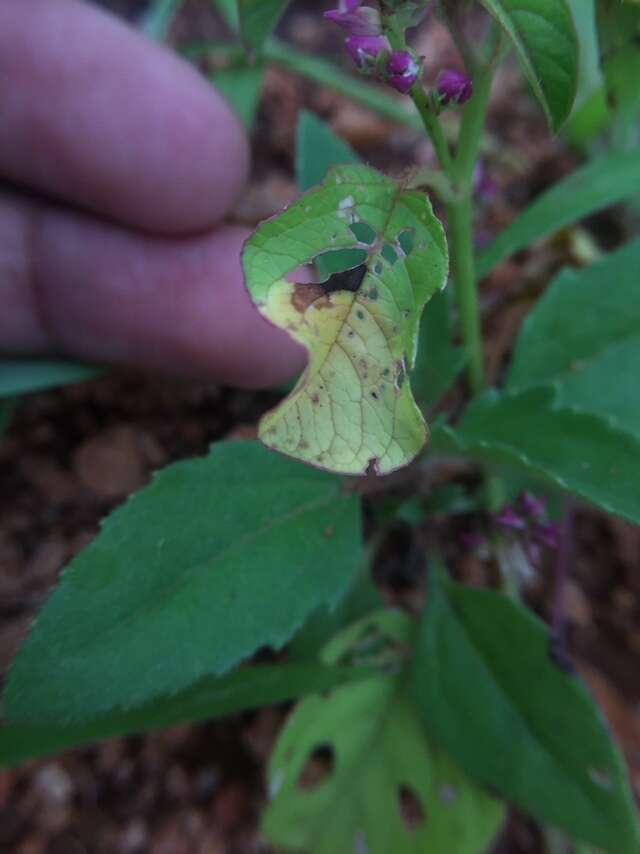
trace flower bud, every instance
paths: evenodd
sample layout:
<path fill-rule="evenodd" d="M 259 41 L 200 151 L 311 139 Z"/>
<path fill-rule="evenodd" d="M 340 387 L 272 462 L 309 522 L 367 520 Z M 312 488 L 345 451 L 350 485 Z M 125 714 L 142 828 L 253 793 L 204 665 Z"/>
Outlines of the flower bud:
<path fill-rule="evenodd" d="M 437 81 L 437 90 L 442 104 L 445 105 L 452 103 L 462 104 L 471 98 L 473 91 L 473 85 L 472 80 L 465 75 L 454 70 L 443 70 L 439 75 Z"/>
<path fill-rule="evenodd" d="M 419 78 L 422 70 L 420 62 L 409 51 L 401 50 L 393 52 L 386 66 L 387 83 L 404 95 L 409 91 Z"/>
<path fill-rule="evenodd" d="M 366 72 L 370 72 L 374 70 L 379 56 L 382 52 L 387 51 L 389 46 L 386 37 L 379 35 L 368 36 L 364 35 L 351 35 L 345 41 L 345 45 L 353 60 L 360 70 Z"/>
<path fill-rule="evenodd" d="M 330 10 L 324 13 L 325 18 L 335 23 L 348 32 L 350 36 L 381 36 L 382 30 L 380 12 L 372 7 L 360 7 L 361 0 L 341 0 L 338 9 Z"/>

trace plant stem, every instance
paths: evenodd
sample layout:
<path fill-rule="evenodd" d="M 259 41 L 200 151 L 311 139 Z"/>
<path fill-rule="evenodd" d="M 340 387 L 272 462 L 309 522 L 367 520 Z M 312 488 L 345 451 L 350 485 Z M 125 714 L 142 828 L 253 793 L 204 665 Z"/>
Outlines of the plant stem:
<path fill-rule="evenodd" d="M 447 206 L 454 285 L 459 316 L 460 332 L 467 354 L 467 373 L 470 390 L 475 396 L 485 387 L 485 372 L 473 252 L 472 235 L 473 216 L 471 198 L 466 194 L 461 199 Z"/>
<path fill-rule="evenodd" d="M 427 133 L 432 142 L 435 151 L 443 170 L 450 178 L 453 170 L 453 160 L 441 125 L 437 117 L 433 112 L 426 94 L 419 81 L 410 91 L 411 96 Z"/>

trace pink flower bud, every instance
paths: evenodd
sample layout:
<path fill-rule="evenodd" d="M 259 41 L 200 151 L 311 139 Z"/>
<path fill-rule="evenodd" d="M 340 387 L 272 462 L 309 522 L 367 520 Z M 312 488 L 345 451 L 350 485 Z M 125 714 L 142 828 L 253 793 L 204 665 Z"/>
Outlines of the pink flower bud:
<path fill-rule="evenodd" d="M 515 511 L 510 505 L 506 505 L 495 518 L 496 522 L 503 527 L 516 530 L 521 530 L 525 528 L 525 522 Z"/>
<path fill-rule="evenodd" d="M 439 75 L 437 81 L 437 90 L 442 104 L 446 105 L 450 103 L 462 104 L 471 98 L 473 91 L 473 85 L 472 80 L 465 75 L 454 70 L 443 70 Z"/>
<path fill-rule="evenodd" d="M 519 499 L 520 507 L 525 514 L 538 519 L 545 519 L 547 515 L 546 508 L 546 502 L 542 499 L 540 499 L 528 492 L 523 492 Z"/>
<path fill-rule="evenodd" d="M 345 0 L 340 4 L 338 9 L 328 11 L 324 13 L 324 17 L 338 25 L 348 32 L 350 36 L 379 36 L 382 32 L 381 18 L 378 10 L 370 7 L 360 7 L 361 0 Z"/>
<path fill-rule="evenodd" d="M 380 53 L 388 49 L 388 41 L 383 35 L 371 36 L 361 36 L 351 35 L 345 41 L 345 45 L 353 60 L 361 71 L 372 71 Z"/>
<path fill-rule="evenodd" d="M 409 91 L 419 78 L 421 73 L 421 63 L 408 51 L 401 50 L 393 52 L 386 66 L 387 82 L 398 91 L 405 94 Z"/>

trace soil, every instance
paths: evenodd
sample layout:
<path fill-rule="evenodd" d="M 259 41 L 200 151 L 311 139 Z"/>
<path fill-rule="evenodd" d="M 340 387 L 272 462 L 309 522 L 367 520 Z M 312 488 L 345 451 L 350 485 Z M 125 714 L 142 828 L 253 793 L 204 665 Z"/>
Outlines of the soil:
<path fill-rule="evenodd" d="M 177 459 L 203 454 L 211 442 L 233 435 L 252 436 L 258 418 L 277 399 L 276 393 L 240 391 L 122 371 L 80 385 L 33 395 L 21 401 L 0 449 L 0 667 L 4 672 L 37 611 L 55 583 L 63 566 L 95 536 L 101 518 L 147 481 L 153 471 Z M 283 706 L 149 735 L 119 739 L 34 762 L 0 774 L 0 851 L 10 854 L 242 854 L 269 851 L 257 827 L 265 799 L 264 766 L 288 708 Z M 640 577 L 636 572 L 640 547 L 640 530 L 580 505 L 575 509 L 575 542 L 568 596 L 569 648 L 573 660 L 601 704 L 623 748 L 636 792 L 640 794 Z M 294 134 L 298 112 L 303 106 L 321 115 L 373 165 L 400 173 L 410 162 L 429 163 L 433 154 L 416 133 L 389 123 L 337 95 L 279 70 L 270 70 L 254 138 L 254 177 L 233 218 L 254 224 L 296 197 L 293 174 Z M 531 198 L 575 165 L 575 156 L 549 135 L 539 111 L 523 90 L 516 70 L 508 64 L 498 77 L 484 166 L 495 187 L 482 201 L 477 240 L 487 241 Z M 483 286 L 482 299 L 492 377 L 500 377 L 523 315 L 560 265 L 576 260 L 576 231 L 504 263 Z M 491 572 L 480 557 L 460 544 L 473 519 L 464 516 L 421 532 L 399 524 L 378 555 L 376 575 L 388 596 L 414 608 L 424 589 L 424 539 L 437 534 L 447 543 L 448 558 L 458 577 L 472 583 L 491 583 Z M 339 56 L 334 33 L 320 23 L 317 2 L 298 2 L 282 22 L 282 34 L 302 49 Z M 218 37 L 224 32 L 206 0 L 187 0 L 172 33 L 172 42 Z M 540 834 L 533 823 L 514 813 L 494 850 L 506 854 L 531 854 L 544 850 Z M 624 236 L 624 220 L 614 212 L 585 223 L 581 233 L 605 248 L 617 245 Z M 552 560 L 548 560 L 526 590 L 529 603 L 547 619 L 553 608 Z M 423 36 L 419 48 L 435 69 L 449 63 L 451 50 L 437 26 Z M 143 0 L 113 0 L 110 7 L 134 20 L 146 5 Z M 469 474 L 453 472 L 448 476 L 464 480 Z M 448 402 L 457 404 L 459 389 Z"/>

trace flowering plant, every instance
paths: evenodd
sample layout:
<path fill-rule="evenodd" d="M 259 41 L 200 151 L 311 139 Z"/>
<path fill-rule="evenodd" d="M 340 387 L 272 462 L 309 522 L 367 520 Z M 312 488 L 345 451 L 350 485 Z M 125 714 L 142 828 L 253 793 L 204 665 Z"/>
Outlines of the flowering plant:
<path fill-rule="evenodd" d="M 640 363 L 639 241 L 621 241 L 611 252 L 583 251 L 579 265 L 552 275 L 498 370 L 487 371 L 483 306 L 480 284 L 509 259 L 607 206 L 640 193 L 640 160 L 630 124 L 629 81 L 594 42 L 610 48 L 623 32 L 640 32 L 638 3 L 537 0 L 341 1 L 323 17 L 339 27 L 358 78 L 283 45 L 272 33 L 286 0 L 219 2 L 239 45 L 192 46 L 187 53 L 228 61 L 217 79 L 221 88 L 235 72 L 259 86 L 264 65 L 270 61 L 331 85 L 424 135 L 432 158 L 428 168 L 405 169 L 400 181 L 362 163 L 356 153 L 310 113 L 300 117 L 297 164 L 301 198 L 255 230 L 241 259 L 254 308 L 306 348 L 309 363 L 296 384 L 260 421 L 257 441 L 221 441 L 201 460 L 176 463 L 110 516 L 96 540 L 73 561 L 16 657 L 5 689 L 0 746 L 6 763 L 95 739 L 279 702 L 297 700 L 271 759 L 264 833 L 278 847 L 317 854 L 444 852 L 471 854 L 491 849 L 511 804 L 535 818 L 549 849 L 636 854 L 640 847 L 637 816 L 622 754 L 572 662 L 566 602 L 574 517 L 586 503 L 636 524 L 640 522 L 640 412 L 635 391 Z M 496 187 L 486 167 L 486 126 L 494 78 L 511 53 L 553 130 L 605 150 L 548 189 L 493 239 L 478 239 L 475 215 Z M 397 525 L 403 525 L 429 572 L 408 608 L 384 607 L 397 593 L 374 583 L 376 558 Z M 441 69 L 415 45 L 413 28 L 430 25 L 436 14 L 456 50 L 456 63 Z M 555 588 L 545 622 L 526 605 L 529 584 L 549 571 Z M 473 552 L 482 567 L 471 585 L 456 581 Z M 239 109 L 250 126 L 257 91 Z M 249 661 L 265 646 L 271 650 L 268 664 Z"/>

